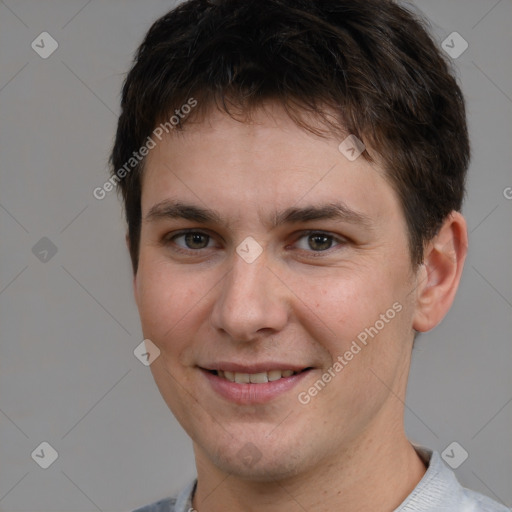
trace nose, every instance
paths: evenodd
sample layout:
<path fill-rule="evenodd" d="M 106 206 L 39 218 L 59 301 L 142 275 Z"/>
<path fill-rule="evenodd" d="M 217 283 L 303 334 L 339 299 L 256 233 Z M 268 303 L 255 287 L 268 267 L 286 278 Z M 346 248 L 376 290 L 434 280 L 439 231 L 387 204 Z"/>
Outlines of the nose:
<path fill-rule="evenodd" d="M 252 341 L 260 337 L 274 334 L 283 329 L 288 320 L 289 309 L 286 296 L 286 290 L 267 265 L 267 260 L 263 254 L 254 262 L 248 263 L 234 253 L 231 270 L 221 282 L 219 295 L 214 304 L 211 316 L 211 321 L 214 328 L 238 342 Z"/>

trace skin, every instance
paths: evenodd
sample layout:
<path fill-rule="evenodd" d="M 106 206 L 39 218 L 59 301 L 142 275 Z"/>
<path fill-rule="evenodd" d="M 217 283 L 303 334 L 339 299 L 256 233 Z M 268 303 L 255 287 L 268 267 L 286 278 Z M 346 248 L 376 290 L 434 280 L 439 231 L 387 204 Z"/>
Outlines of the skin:
<path fill-rule="evenodd" d="M 348 512 L 367 510 L 393 511 L 420 481 L 426 469 L 406 437 L 403 425 L 404 402 L 414 331 L 427 331 L 439 323 L 451 305 L 460 279 L 467 246 L 466 224 L 460 213 L 452 212 L 437 235 L 425 248 L 425 262 L 415 269 L 411 264 L 405 219 L 396 196 L 380 167 L 360 157 L 351 162 L 338 151 L 339 137 L 320 138 L 297 127 L 279 107 L 268 105 L 254 113 L 252 122 L 242 123 L 214 110 L 205 121 L 187 124 L 183 132 L 163 139 L 147 157 L 143 178 L 140 259 L 133 287 L 145 336 L 162 351 L 150 368 L 164 400 L 193 441 L 199 482 L 192 505 L 200 512 L 222 511 L 333 510 Z M 216 394 L 200 368 L 222 360 L 248 364 L 265 361 L 289 362 L 304 368 L 313 367 L 297 386 L 265 404 L 239 405 Z M 298 393 L 309 389 L 350 347 L 353 340 L 397 302 L 403 307 L 306 406 L 297 400 Z M 271 224 L 278 212 L 291 208 L 328 205 L 339 201 L 365 218 L 365 223 L 330 218 Z M 147 214 L 164 201 L 176 201 L 215 211 L 219 219 L 209 222 Z M 248 235 L 254 238 L 264 251 L 253 263 L 247 263 L 235 250 Z M 260 459 L 248 465 L 241 455 L 246 444 L 251 442 Z M 186 228 L 201 232 L 190 249 L 180 232 Z M 334 238 L 308 238 L 308 229 Z"/>

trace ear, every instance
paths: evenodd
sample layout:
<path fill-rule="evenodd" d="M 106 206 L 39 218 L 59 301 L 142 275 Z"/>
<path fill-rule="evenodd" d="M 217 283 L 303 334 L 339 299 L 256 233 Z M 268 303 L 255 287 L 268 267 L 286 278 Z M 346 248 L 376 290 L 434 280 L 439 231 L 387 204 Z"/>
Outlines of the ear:
<path fill-rule="evenodd" d="M 134 272 L 133 277 L 132 285 L 134 297 L 137 304 L 138 304 L 137 282 L 137 273 Z M 125 238 L 126 245 L 129 253 L 130 253 L 130 240 L 129 235 L 130 234 L 126 233 Z"/>
<path fill-rule="evenodd" d="M 417 275 L 415 312 L 413 320 L 413 327 L 416 331 L 423 332 L 430 330 L 440 323 L 452 305 L 461 277 L 468 246 L 467 226 L 464 217 L 458 212 L 453 211 L 445 220 L 437 235 L 428 243 L 424 251 L 424 261 Z"/>

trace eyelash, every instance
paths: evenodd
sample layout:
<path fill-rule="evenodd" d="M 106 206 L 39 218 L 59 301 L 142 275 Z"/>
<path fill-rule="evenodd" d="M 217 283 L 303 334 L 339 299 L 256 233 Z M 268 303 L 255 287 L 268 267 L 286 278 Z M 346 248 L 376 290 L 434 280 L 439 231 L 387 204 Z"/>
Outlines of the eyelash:
<path fill-rule="evenodd" d="M 300 232 L 291 246 L 302 240 L 315 235 L 328 238 L 334 245 L 324 250 L 316 251 L 309 249 L 300 249 L 298 250 L 315 255 L 315 257 L 325 254 L 329 254 L 335 249 L 347 244 L 348 240 L 343 237 L 337 236 L 325 231 L 313 230 L 308 230 Z M 199 253 L 204 250 L 211 249 L 211 247 L 207 247 L 199 249 L 193 249 L 180 246 L 176 244 L 176 240 L 187 235 L 200 235 L 209 238 L 208 245 L 214 237 L 212 234 L 203 231 L 195 230 L 187 230 L 176 233 L 171 236 L 168 235 L 163 238 L 163 244 L 166 246 L 173 243 L 175 250 L 184 254 Z M 286 248 L 291 247 L 288 244 Z"/>

